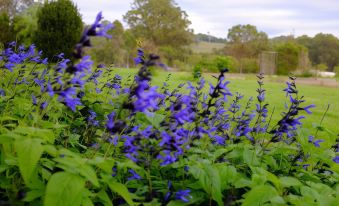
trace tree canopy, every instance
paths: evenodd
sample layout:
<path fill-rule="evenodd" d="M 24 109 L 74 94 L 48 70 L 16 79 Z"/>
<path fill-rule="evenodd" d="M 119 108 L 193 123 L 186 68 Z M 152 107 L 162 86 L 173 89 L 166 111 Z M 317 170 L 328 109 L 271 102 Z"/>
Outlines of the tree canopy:
<path fill-rule="evenodd" d="M 235 56 L 238 60 L 239 59 L 247 57 L 256 57 L 261 51 L 266 49 L 268 46 L 268 38 L 267 34 L 261 31 L 258 31 L 256 27 L 252 25 L 248 24 L 246 25 L 236 25 L 229 29 L 227 37 L 229 41 L 228 45 L 226 48 L 226 52 L 231 55 Z"/>
<path fill-rule="evenodd" d="M 163 46 L 162 52 L 163 51 L 168 54 L 173 53 L 172 50 L 176 50 L 190 44 L 193 40 L 192 31 L 188 28 L 191 23 L 188 19 L 188 15 L 172 0 L 135 0 L 130 11 L 128 11 L 124 17 L 124 19 L 128 24 L 136 38 L 147 39 L 145 43 L 150 44 L 149 47 L 156 50 Z"/>

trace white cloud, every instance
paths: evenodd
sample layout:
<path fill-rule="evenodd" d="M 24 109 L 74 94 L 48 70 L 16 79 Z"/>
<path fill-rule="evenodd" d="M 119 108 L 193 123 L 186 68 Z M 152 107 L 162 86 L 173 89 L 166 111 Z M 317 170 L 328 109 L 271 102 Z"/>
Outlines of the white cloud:
<path fill-rule="evenodd" d="M 257 26 L 259 30 L 265 31 L 270 36 L 287 35 L 294 31 L 296 35 L 308 34 L 312 36 L 318 32 L 331 33 L 339 37 L 339 0 L 243 0 L 175 0 L 180 8 L 186 11 L 192 23 L 191 27 L 196 33 L 200 32 L 205 33 L 209 32 L 213 35 L 226 38 L 228 29 L 237 24 L 252 24 Z M 97 12 L 103 11 L 105 19 L 112 21 L 116 19 L 122 21 L 122 16 L 129 10 L 133 0 L 72 0 L 77 3 L 84 20 L 87 23 L 91 23 L 94 19 Z"/>

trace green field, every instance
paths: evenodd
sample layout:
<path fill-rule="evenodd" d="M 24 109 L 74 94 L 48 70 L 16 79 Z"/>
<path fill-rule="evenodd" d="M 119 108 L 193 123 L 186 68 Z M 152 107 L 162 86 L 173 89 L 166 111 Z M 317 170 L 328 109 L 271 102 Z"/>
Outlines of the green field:
<path fill-rule="evenodd" d="M 313 128 L 313 124 L 319 124 L 328 104 L 330 104 L 330 108 L 325 117 L 322 126 L 336 133 L 339 133 L 338 123 L 339 125 L 339 88 L 335 88 L 320 86 L 314 86 L 297 84 L 300 94 L 301 95 L 305 96 L 305 101 L 304 106 L 311 104 L 315 104 L 317 108 L 312 108 L 313 114 L 309 115 L 305 114 L 306 118 L 302 121 L 307 128 Z M 285 102 L 289 103 L 289 101 L 282 90 L 286 87 L 287 84 L 270 81 L 269 77 L 264 86 L 266 90 L 266 99 L 269 104 L 269 112 L 271 112 L 274 106 L 275 110 L 273 115 L 272 122 L 276 122 L 280 118 L 280 114 L 284 109 Z M 246 76 L 242 79 L 229 79 L 230 82 L 229 87 L 232 93 L 238 92 L 245 95 L 244 102 L 250 97 L 256 97 L 257 93 L 256 94 L 257 83 L 254 73 L 253 75 Z M 175 88 L 180 84 L 192 80 L 191 74 L 186 72 L 167 72 L 159 70 L 155 70 L 152 81 L 153 85 L 161 86 L 168 74 L 172 74 L 168 85 L 171 89 Z M 137 70 L 135 69 L 113 69 L 113 73 L 116 73 L 124 77 L 135 74 Z M 216 82 L 214 78 L 209 74 L 205 74 L 204 77 L 207 81 Z"/>

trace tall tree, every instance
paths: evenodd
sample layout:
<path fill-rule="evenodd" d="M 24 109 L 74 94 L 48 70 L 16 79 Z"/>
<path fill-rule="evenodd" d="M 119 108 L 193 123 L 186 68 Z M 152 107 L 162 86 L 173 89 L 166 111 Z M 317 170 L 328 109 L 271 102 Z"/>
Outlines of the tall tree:
<path fill-rule="evenodd" d="M 258 31 L 256 27 L 252 25 L 248 24 L 246 25 L 238 25 L 234 26 L 228 30 L 228 35 L 227 37 L 229 41 L 228 45 L 226 48 L 227 52 L 231 55 L 235 56 L 237 59 L 254 57 L 256 58 L 260 52 L 268 47 L 268 38 L 267 34 L 261 31 Z"/>
<path fill-rule="evenodd" d="M 137 38 L 141 38 L 147 40 L 151 47 L 156 49 L 160 47 L 165 49 L 161 49 L 166 53 L 172 53 L 172 50 L 182 49 L 183 47 L 192 43 L 193 39 L 192 31 L 188 27 L 191 23 L 188 19 L 188 15 L 172 0 L 134 0 L 131 10 L 126 13 L 124 19 L 128 24 L 130 26 L 131 30 Z"/>
<path fill-rule="evenodd" d="M 66 54 L 64 55 L 69 58 L 75 45 L 79 40 L 81 36 L 83 24 L 82 23 L 81 17 L 76 6 L 69 0 L 59 0 L 57 1 L 45 2 L 45 3 L 38 13 L 38 19 L 37 30 L 35 40 L 36 45 L 39 49 L 43 50 L 45 56 L 52 58 L 53 56 L 62 52 Z"/>

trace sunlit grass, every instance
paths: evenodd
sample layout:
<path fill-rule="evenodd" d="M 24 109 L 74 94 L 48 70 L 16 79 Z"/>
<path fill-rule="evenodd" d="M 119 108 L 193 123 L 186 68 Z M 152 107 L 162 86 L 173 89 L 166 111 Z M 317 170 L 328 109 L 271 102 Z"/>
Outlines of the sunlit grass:
<path fill-rule="evenodd" d="M 306 118 L 302 121 L 305 127 L 310 129 L 313 128 L 313 124 L 319 124 L 325 112 L 328 105 L 331 105 L 322 123 L 322 126 L 339 134 L 339 129 L 337 125 L 339 124 L 339 89 L 331 87 L 317 86 L 299 84 L 297 79 L 297 85 L 300 95 L 304 96 L 306 101 L 303 105 L 315 104 L 317 108 L 312 108 L 313 115 L 305 114 Z M 287 77 L 279 77 L 279 79 L 275 78 L 266 78 L 264 87 L 266 90 L 266 99 L 269 104 L 269 112 L 275 111 L 272 118 L 272 122 L 275 122 L 280 119 L 282 113 L 285 109 L 285 102 L 289 103 L 287 98 L 282 90 L 287 86 L 283 81 Z M 230 81 L 229 88 L 232 93 L 236 91 L 245 96 L 243 102 L 247 101 L 251 97 L 256 98 L 257 93 L 256 92 L 257 84 L 255 74 L 251 75 L 245 75 L 239 79 L 232 77 L 228 79 Z M 168 83 L 170 89 L 174 89 L 180 84 L 189 81 L 193 81 L 191 73 L 185 72 L 169 72 L 158 70 L 156 70 L 152 80 L 153 85 L 161 86 L 169 74 L 171 75 Z M 113 69 L 113 73 L 118 74 L 125 78 L 129 75 L 134 75 L 137 71 L 137 69 Z M 215 82 L 215 78 L 213 78 L 211 74 L 204 74 L 205 81 Z"/>

